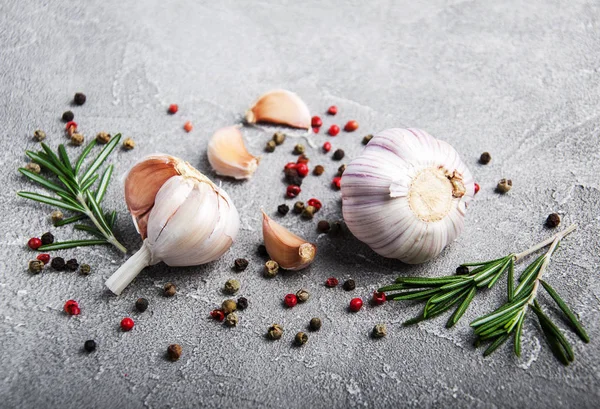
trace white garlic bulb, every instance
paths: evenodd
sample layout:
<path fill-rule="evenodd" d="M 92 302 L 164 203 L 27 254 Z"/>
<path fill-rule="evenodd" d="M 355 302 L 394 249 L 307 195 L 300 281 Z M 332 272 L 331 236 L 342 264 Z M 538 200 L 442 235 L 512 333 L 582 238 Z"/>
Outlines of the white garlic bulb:
<path fill-rule="evenodd" d="M 204 175 L 182 160 L 168 155 L 149 156 L 134 166 L 128 174 L 125 183 L 125 199 L 137 229 L 143 240 L 141 249 L 123 264 L 106 282 L 107 287 L 117 295 L 139 274 L 144 267 L 163 261 L 170 266 L 192 266 L 206 263 L 217 259 L 228 250 L 235 239 L 239 229 L 239 216 L 235 206 L 227 194 Z"/>
<path fill-rule="evenodd" d="M 474 194 L 474 179 L 454 148 L 447 143 L 436 139 L 420 129 L 394 129 L 386 130 L 374 136 L 359 157 L 355 159 L 346 167 L 341 180 L 342 206 L 344 219 L 351 232 L 380 255 L 412 264 L 423 263 L 438 255 L 446 245 L 457 238 L 463 228 L 466 209 Z"/>

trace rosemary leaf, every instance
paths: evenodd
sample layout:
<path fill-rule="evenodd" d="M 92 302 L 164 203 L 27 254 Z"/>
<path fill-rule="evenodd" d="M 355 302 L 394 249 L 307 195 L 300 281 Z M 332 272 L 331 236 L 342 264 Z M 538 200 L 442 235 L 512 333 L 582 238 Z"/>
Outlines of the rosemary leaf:
<path fill-rule="evenodd" d="M 66 168 L 69 172 L 69 175 L 74 176 L 73 169 L 69 158 L 65 148 L 63 144 L 60 144 L 58 148 L 59 154 L 59 156 L 62 162 Z"/>
<path fill-rule="evenodd" d="M 122 135 L 116 134 L 105 146 L 100 153 L 88 168 L 81 180 L 81 183 L 85 183 L 87 179 L 91 177 L 112 151 L 118 143 Z"/>
<path fill-rule="evenodd" d="M 54 224 L 57 227 L 62 226 L 81 220 L 86 218 L 87 217 L 83 214 L 79 214 L 79 215 L 74 216 L 58 221 Z"/>
<path fill-rule="evenodd" d="M 43 177 L 24 168 L 18 168 L 19 172 L 21 173 L 31 180 L 52 191 L 66 194 L 70 194 L 61 187 L 51 182 Z"/>
<path fill-rule="evenodd" d="M 548 283 L 541 279 L 540 282 L 544 288 L 548 293 L 554 300 L 558 305 L 563 312 L 567 317 L 577 335 L 586 343 L 589 343 L 590 340 L 588 335 L 583 327 L 574 314 L 558 294 Z"/>
<path fill-rule="evenodd" d="M 77 207 L 63 201 L 50 197 L 35 193 L 31 192 L 18 192 L 17 194 L 22 197 L 26 198 L 43 203 L 69 210 L 72 210 L 77 212 L 81 212 L 84 210 L 80 207 Z"/>
<path fill-rule="evenodd" d="M 503 315 L 520 307 L 524 305 L 528 301 L 525 299 L 523 300 L 519 300 L 508 303 L 491 313 L 477 319 L 470 324 L 473 328 L 474 327 L 481 325 Z"/>
<path fill-rule="evenodd" d="M 63 171 L 56 167 L 50 160 L 39 154 L 31 151 L 26 151 L 26 155 L 34 161 L 58 176 L 64 176 Z"/>
<path fill-rule="evenodd" d="M 484 351 L 483 356 L 486 357 L 493 353 L 496 349 L 500 347 L 509 337 L 509 334 L 506 334 L 499 337 Z"/>
<path fill-rule="evenodd" d="M 49 251 L 56 250 L 73 248 L 77 247 L 86 246 L 98 245 L 111 244 L 107 241 L 102 239 L 103 240 L 97 239 L 99 240 L 77 240 L 60 242 L 56 242 L 52 244 L 44 245 L 38 248 L 39 251 Z"/>
<path fill-rule="evenodd" d="M 91 151 L 96 144 L 97 142 L 94 138 L 84 149 L 80 155 L 77 161 L 75 169 L 75 174 L 79 174 L 80 169 L 85 159 Z"/>
<path fill-rule="evenodd" d="M 109 165 L 106 169 L 102 176 L 102 178 L 99 186 L 95 196 L 95 199 L 97 203 L 101 203 L 103 199 L 110 181 L 113 170 L 113 165 Z"/>
<path fill-rule="evenodd" d="M 514 283 L 514 259 L 511 258 L 509 265 L 509 270 L 507 282 L 507 289 L 508 301 L 512 301 L 514 297 L 514 290 L 515 292 Z"/>
<path fill-rule="evenodd" d="M 61 170 L 65 176 L 73 176 L 73 174 L 71 170 L 67 168 L 64 164 L 58 157 L 46 144 L 42 142 L 41 145 L 45 152 L 48 156 L 53 164 Z"/>
<path fill-rule="evenodd" d="M 389 299 L 394 301 L 409 300 L 420 300 L 429 298 L 431 295 L 435 294 L 441 290 L 434 287 L 434 289 L 425 290 L 409 291 L 402 293 L 396 293 L 392 295 Z"/>
<path fill-rule="evenodd" d="M 77 224 L 73 227 L 77 230 L 84 231 L 88 232 L 97 237 L 101 239 L 105 239 L 102 233 L 97 229 L 91 226 L 81 224 Z"/>
<path fill-rule="evenodd" d="M 90 189 L 91 187 L 96 181 L 99 177 L 97 174 L 95 174 L 84 183 L 81 188 L 82 191 L 86 191 Z"/>
<path fill-rule="evenodd" d="M 449 319 L 446 325 L 447 328 L 451 328 L 459 321 L 462 316 L 466 311 L 473 299 L 477 291 L 477 289 L 475 286 L 470 289 L 468 293 L 462 302 Z"/>
<path fill-rule="evenodd" d="M 525 314 L 523 314 L 519 320 L 519 321 L 516 328 L 514 340 L 514 347 L 515 355 L 518 357 L 522 356 L 521 355 L 521 342 L 522 330 Z"/>

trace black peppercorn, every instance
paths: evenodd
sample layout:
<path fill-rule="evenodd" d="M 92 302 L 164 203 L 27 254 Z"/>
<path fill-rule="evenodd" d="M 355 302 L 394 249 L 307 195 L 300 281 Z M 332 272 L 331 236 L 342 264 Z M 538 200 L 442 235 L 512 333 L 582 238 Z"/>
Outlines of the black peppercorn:
<path fill-rule="evenodd" d="M 303 179 L 304 178 L 300 177 L 297 170 L 293 168 L 286 168 L 284 171 L 285 179 L 287 183 L 287 184 L 301 186 Z"/>
<path fill-rule="evenodd" d="M 54 257 L 51 262 L 51 267 L 56 270 L 58 271 L 62 271 L 65 269 L 66 265 L 65 260 L 61 257 Z"/>
<path fill-rule="evenodd" d="M 135 307 L 138 312 L 145 312 L 147 309 L 149 304 L 147 299 L 143 298 L 139 298 L 136 300 Z"/>
<path fill-rule="evenodd" d="M 77 260 L 75 259 L 71 259 L 66 262 L 66 268 L 71 271 L 75 271 L 79 268 L 79 264 Z"/>
<path fill-rule="evenodd" d="M 62 120 L 65 122 L 69 122 L 74 120 L 74 115 L 72 111 L 65 111 L 62 115 Z"/>
<path fill-rule="evenodd" d="M 234 266 L 235 270 L 239 272 L 244 271 L 247 267 L 249 263 L 248 260 L 247 260 L 243 258 L 239 258 L 234 261 Z"/>
<path fill-rule="evenodd" d="M 285 216 L 289 211 L 290 210 L 288 205 L 286 204 L 282 204 L 278 206 L 277 210 L 280 215 Z"/>
<path fill-rule="evenodd" d="M 550 228 L 554 228 L 558 226 L 559 225 L 561 220 L 559 215 L 557 213 L 553 213 L 549 215 L 546 220 L 546 226 Z"/>
<path fill-rule="evenodd" d="M 462 266 L 462 265 L 456 268 L 456 274 L 459 275 L 465 275 L 469 274 L 469 268 L 466 266 Z"/>
<path fill-rule="evenodd" d="M 343 289 L 346 291 L 353 291 L 356 287 L 355 281 L 352 279 L 348 279 L 350 280 L 346 280 L 343 284 Z"/>
<path fill-rule="evenodd" d="M 479 162 L 482 164 L 487 165 L 491 160 L 491 155 L 488 153 L 490 152 L 483 152 L 480 157 Z"/>
<path fill-rule="evenodd" d="M 93 352 L 96 348 L 97 343 L 93 340 L 86 340 L 84 344 L 84 348 L 86 352 Z"/>
<path fill-rule="evenodd" d="M 259 255 L 264 257 L 268 256 L 268 253 L 264 244 L 262 244 L 258 246 L 257 251 Z"/>
<path fill-rule="evenodd" d="M 310 320 L 309 328 L 313 331 L 317 331 L 321 328 L 322 324 L 321 319 L 316 317 Z"/>
<path fill-rule="evenodd" d="M 54 236 L 49 232 L 45 232 L 41 237 L 42 246 L 43 245 L 52 244 L 54 241 Z"/>
<path fill-rule="evenodd" d="M 239 297 L 236 304 L 238 310 L 245 310 L 248 306 L 248 300 L 244 297 Z"/>
<path fill-rule="evenodd" d="M 79 92 L 74 95 L 74 100 L 73 100 L 76 105 L 82 105 L 86 102 L 86 98 L 85 94 Z"/>
<path fill-rule="evenodd" d="M 343 150 L 342 149 L 338 149 L 334 152 L 333 157 L 333 159 L 336 160 L 340 160 L 344 158 L 345 154 Z"/>
<path fill-rule="evenodd" d="M 324 220 L 320 220 L 317 225 L 317 231 L 321 233 L 327 233 L 330 229 L 330 225 L 328 221 Z"/>

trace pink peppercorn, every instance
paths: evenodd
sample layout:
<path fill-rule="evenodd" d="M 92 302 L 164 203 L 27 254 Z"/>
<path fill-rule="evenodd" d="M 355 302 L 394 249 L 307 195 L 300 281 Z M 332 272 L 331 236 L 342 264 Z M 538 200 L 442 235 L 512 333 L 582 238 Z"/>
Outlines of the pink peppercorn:
<path fill-rule="evenodd" d="M 225 317 L 225 315 L 223 311 L 219 309 L 212 310 L 210 314 L 212 318 L 218 321 L 223 321 Z"/>
<path fill-rule="evenodd" d="M 43 245 L 41 239 L 34 237 L 35 238 L 30 238 L 28 241 L 28 245 L 31 249 L 36 250 Z"/>
<path fill-rule="evenodd" d="M 480 189 L 480 185 L 477 183 L 475 183 L 474 186 L 474 194 L 477 194 L 478 193 Z"/>
<path fill-rule="evenodd" d="M 383 304 L 386 300 L 386 296 L 385 293 L 375 291 L 373 294 L 373 300 L 374 304 L 379 305 Z"/>
<path fill-rule="evenodd" d="M 286 193 L 287 197 L 292 198 L 296 197 L 299 193 L 300 195 L 301 190 L 300 186 L 296 185 L 289 185 L 286 190 Z"/>
<path fill-rule="evenodd" d="M 308 165 L 305 163 L 300 163 L 296 165 L 296 170 L 299 176 L 303 178 L 308 175 L 309 171 Z"/>
<path fill-rule="evenodd" d="M 322 205 L 322 204 L 319 200 L 315 198 L 310 198 L 307 203 L 309 206 L 313 206 L 315 209 L 315 211 L 319 211 L 321 209 Z"/>
<path fill-rule="evenodd" d="M 120 324 L 122 330 L 125 331 L 130 331 L 134 326 L 135 325 L 133 320 L 131 318 L 127 317 L 125 318 L 123 318 Z"/>
<path fill-rule="evenodd" d="M 334 105 L 329 107 L 327 113 L 330 115 L 336 115 L 338 110 L 336 106 Z"/>
<path fill-rule="evenodd" d="M 65 312 L 69 315 L 79 315 L 80 313 L 80 309 L 77 301 L 71 299 L 66 301 L 63 308 Z"/>
<path fill-rule="evenodd" d="M 322 126 L 322 121 L 320 117 L 318 116 L 313 116 L 311 120 L 311 126 L 314 128 L 318 128 Z"/>
<path fill-rule="evenodd" d="M 331 288 L 335 287 L 339 284 L 339 280 L 338 279 L 334 277 L 329 277 L 325 282 L 325 286 Z"/>
<path fill-rule="evenodd" d="M 361 298 L 354 298 L 350 301 L 349 308 L 351 312 L 357 312 L 362 308 L 363 304 L 363 302 Z"/>
<path fill-rule="evenodd" d="M 332 146 L 330 142 L 325 142 L 322 147 L 324 152 L 326 152 L 326 153 L 330 151 Z"/>
<path fill-rule="evenodd" d="M 176 104 L 171 104 L 168 109 L 168 111 L 170 114 L 174 114 L 178 112 L 178 105 Z"/>
<path fill-rule="evenodd" d="M 45 264 L 49 264 L 48 263 L 50 260 L 50 255 L 46 253 L 42 253 L 44 254 L 40 254 L 36 257 L 37 259 L 37 260 L 41 261 Z"/>
<path fill-rule="evenodd" d="M 298 300 L 296 295 L 289 293 L 291 294 L 287 294 L 284 298 L 284 303 L 288 308 L 292 308 L 293 307 L 297 304 Z"/>
<path fill-rule="evenodd" d="M 332 124 L 328 130 L 328 134 L 331 136 L 335 136 L 339 134 L 340 130 L 339 126 L 338 126 L 334 124 L 333 126 Z"/>
<path fill-rule="evenodd" d="M 334 177 L 332 181 L 333 186 L 337 189 L 340 189 L 341 187 L 341 177 Z"/>

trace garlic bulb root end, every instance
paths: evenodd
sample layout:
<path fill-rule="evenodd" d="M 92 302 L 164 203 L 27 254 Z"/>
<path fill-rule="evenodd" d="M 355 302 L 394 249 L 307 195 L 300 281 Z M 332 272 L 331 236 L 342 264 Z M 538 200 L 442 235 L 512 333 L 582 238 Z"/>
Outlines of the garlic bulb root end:
<path fill-rule="evenodd" d="M 151 253 L 144 240 L 142 247 L 133 255 L 114 273 L 106 280 L 105 284 L 114 294 L 119 295 L 133 280 L 144 268 L 151 264 Z"/>

